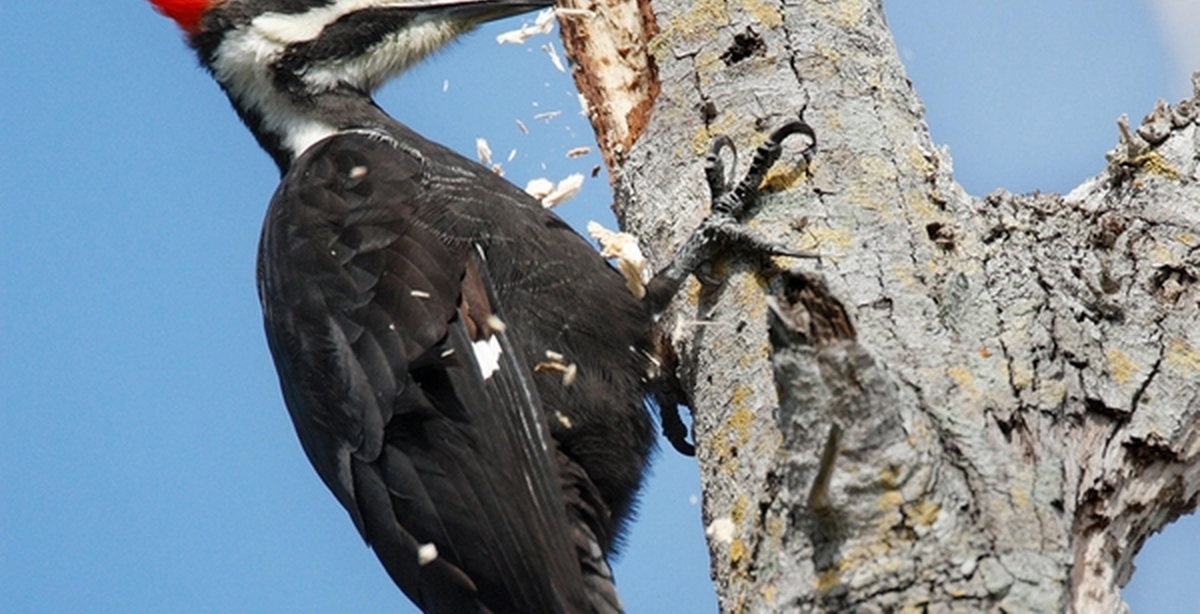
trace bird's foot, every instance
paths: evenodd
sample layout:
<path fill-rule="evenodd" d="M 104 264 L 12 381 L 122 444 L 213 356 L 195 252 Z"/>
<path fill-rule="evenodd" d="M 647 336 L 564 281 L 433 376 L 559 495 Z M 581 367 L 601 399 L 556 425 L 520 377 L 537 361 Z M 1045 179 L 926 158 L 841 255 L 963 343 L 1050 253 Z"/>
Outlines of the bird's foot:
<path fill-rule="evenodd" d="M 727 148 L 732 155 L 732 168 L 737 168 L 737 152 L 732 140 L 723 135 L 714 138 L 706 155 L 705 173 L 712 201 L 711 212 L 675 255 L 670 264 L 658 273 L 647 286 L 646 299 L 656 315 L 664 309 L 689 274 L 695 274 L 702 283 L 712 285 L 717 283 L 708 267 L 718 254 L 734 249 L 765 256 L 783 256 L 814 259 L 815 255 L 798 252 L 764 238 L 744 224 L 743 217 L 758 202 L 761 184 L 767 172 L 783 153 L 782 143 L 795 133 L 806 136 L 811 142 L 802 153 L 807 159 L 815 149 L 816 139 L 813 128 L 798 117 L 776 129 L 756 151 L 746 175 L 735 185 L 727 181 L 722 154 Z"/>

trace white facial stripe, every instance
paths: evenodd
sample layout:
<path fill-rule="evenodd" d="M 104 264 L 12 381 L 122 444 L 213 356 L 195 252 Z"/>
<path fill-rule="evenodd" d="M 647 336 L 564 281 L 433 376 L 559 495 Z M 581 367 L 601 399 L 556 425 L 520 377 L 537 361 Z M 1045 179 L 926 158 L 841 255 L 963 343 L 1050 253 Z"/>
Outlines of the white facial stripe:
<path fill-rule="evenodd" d="M 473 348 L 483 379 L 487 381 L 499 368 L 499 361 L 502 354 L 502 349 L 496 336 L 494 335 L 486 340 L 481 340 L 473 342 Z"/>
<path fill-rule="evenodd" d="M 331 5 L 315 8 L 301 14 L 264 13 L 253 20 L 251 26 L 267 39 L 279 43 L 286 44 L 309 41 L 315 39 L 327 25 L 350 13 L 363 9 L 397 7 L 426 8 L 469 3 L 470 0 L 341 0 Z"/>
<path fill-rule="evenodd" d="M 381 5 L 390 4 L 386 2 L 370 2 L 366 0 L 343 0 L 332 5 L 312 9 L 302 14 L 265 13 L 255 18 L 250 26 L 267 40 L 283 45 L 313 40 L 320 34 L 324 27 L 348 13 L 374 4 Z"/>
<path fill-rule="evenodd" d="M 212 66 L 216 79 L 227 87 L 238 100 L 238 105 L 261 114 L 264 127 L 267 131 L 280 136 L 283 145 L 296 157 L 313 144 L 337 132 L 335 128 L 300 112 L 286 95 L 276 90 L 268 68 L 270 64 L 282 51 L 284 46 L 264 38 L 254 29 L 233 32 L 221 43 Z"/>

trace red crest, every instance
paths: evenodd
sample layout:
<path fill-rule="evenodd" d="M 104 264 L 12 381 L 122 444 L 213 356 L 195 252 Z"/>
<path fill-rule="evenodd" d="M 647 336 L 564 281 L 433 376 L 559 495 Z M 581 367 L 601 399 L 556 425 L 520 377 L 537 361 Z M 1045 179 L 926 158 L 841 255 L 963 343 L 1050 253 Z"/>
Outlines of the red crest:
<path fill-rule="evenodd" d="M 189 33 L 197 32 L 202 15 L 213 5 L 220 0 L 150 0 L 151 4 L 161 13 L 171 18 L 183 29 Z"/>

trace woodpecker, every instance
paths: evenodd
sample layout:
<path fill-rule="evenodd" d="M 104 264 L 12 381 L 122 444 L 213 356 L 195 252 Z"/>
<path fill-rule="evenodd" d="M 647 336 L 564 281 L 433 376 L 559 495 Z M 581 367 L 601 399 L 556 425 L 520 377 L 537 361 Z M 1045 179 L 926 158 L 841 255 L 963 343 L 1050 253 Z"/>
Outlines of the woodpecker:
<path fill-rule="evenodd" d="M 182 27 L 200 62 L 222 87 L 240 117 L 278 166 L 283 180 L 270 202 L 261 238 L 257 274 L 266 332 L 288 410 L 308 458 L 401 590 L 425 612 L 621 612 L 607 558 L 630 515 L 655 438 L 643 398 L 652 323 L 647 306 L 629 293 L 622 278 L 587 242 L 530 196 L 482 166 L 416 134 L 384 113 L 370 98 L 375 88 L 479 23 L 550 5 L 549 0 L 151 0 Z M 560 369 L 535 369 L 544 362 L 562 366 L 573 375 L 567 382 Z"/>
<path fill-rule="evenodd" d="M 200 62 L 224 90 L 238 115 L 279 168 L 282 180 L 269 204 L 259 246 L 257 276 L 266 334 L 288 410 L 306 455 L 399 588 L 426 613 L 607 613 L 623 611 L 607 561 L 631 515 L 654 443 L 653 424 L 646 408 L 654 316 L 694 268 L 715 253 L 715 235 L 733 236 L 726 223 L 710 223 L 648 287 L 646 301 L 629 293 L 621 276 L 557 216 L 497 174 L 418 134 L 387 115 L 371 100 L 374 89 L 483 22 L 548 6 L 551 0 L 149 0 L 183 29 Z M 754 200 L 761 175 L 779 155 L 778 141 L 804 127 L 774 134 L 740 187 L 727 189 L 714 148 L 708 165 L 715 217 L 728 221 Z"/>

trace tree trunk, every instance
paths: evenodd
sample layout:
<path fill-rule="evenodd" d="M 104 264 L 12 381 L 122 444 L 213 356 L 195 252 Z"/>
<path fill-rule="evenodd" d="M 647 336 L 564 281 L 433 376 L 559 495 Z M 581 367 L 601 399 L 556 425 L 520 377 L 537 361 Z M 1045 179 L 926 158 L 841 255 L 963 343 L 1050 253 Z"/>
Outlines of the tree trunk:
<path fill-rule="evenodd" d="M 976 610 L 1114 612 L 1126 609 L 1118 590 L 1130 578 L 1133 557 L 1150 534 L 1197 505 L 1200 489 L 1200 258 L 1199 130 L 1196 99 L 1157 108 L 1136 132 L 1124 131 L 1107 170 L 1065 196 L 998 192 L 976 199 L 955 184 L 948 154 L 934 147 L 877 0 L 750 0 L 734 5 L 711 0 L 570 0 L 593 16 L 562 16 L 565 42 L 612 174 L 618 218 L 661 267 L 707 213 L 702 155 L 715 135 L 728 134 L 742 151 L 743 164 L 769 131 L 803 110 L 819 144 L 810 166 L 792 145 L 764 183 L 766 194 L 747 222 L 784 245 L 821 256 L 818 261 L 780 261 L 768 271 L 757 260 L 729 253 L 714 269 L 722 283 L 709 288 L 692 279 L 661 324 L 680 358 L 679 374 L 692 401 L 713 572 L 722 612 Z"/>

